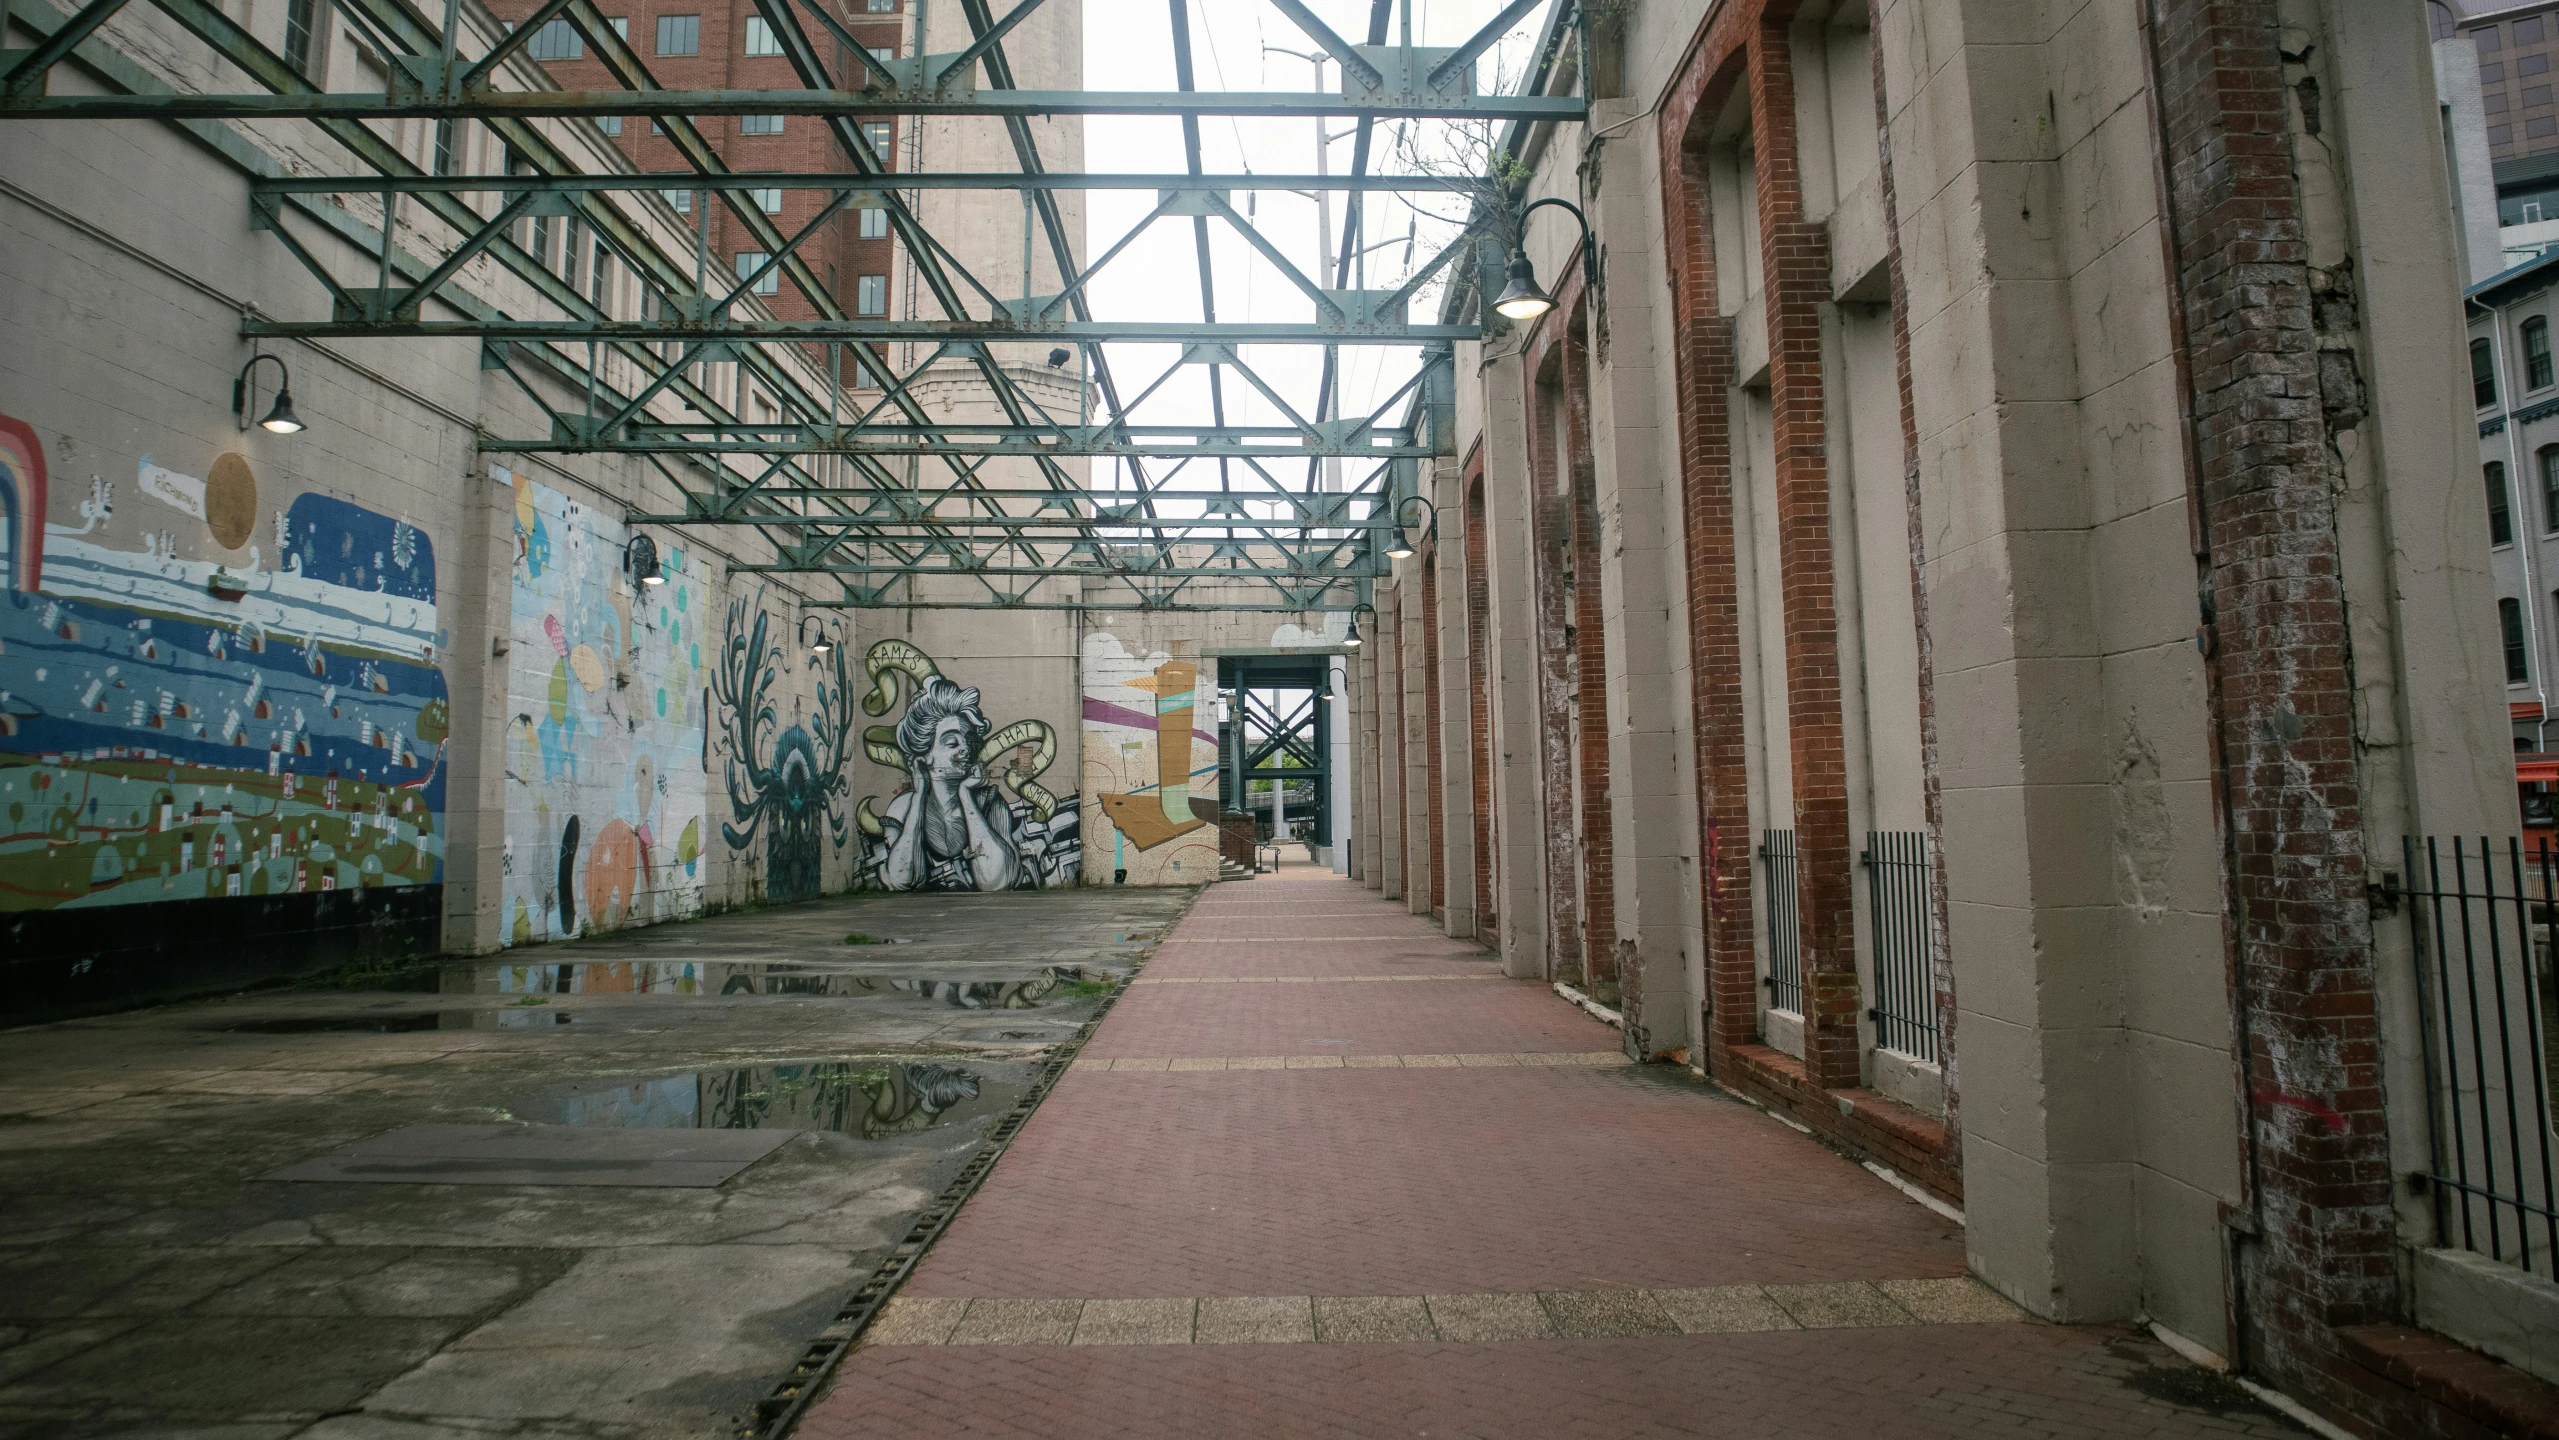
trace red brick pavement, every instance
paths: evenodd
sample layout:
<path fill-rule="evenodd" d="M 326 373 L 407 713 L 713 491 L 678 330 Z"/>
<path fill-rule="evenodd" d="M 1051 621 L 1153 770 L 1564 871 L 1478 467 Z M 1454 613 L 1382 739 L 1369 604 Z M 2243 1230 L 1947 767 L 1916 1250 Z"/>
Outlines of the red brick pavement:
<path fill-rule="evenodd" d="M 1280 1295 L 1400 1295 L 1900 1279 L 1963 1273 L 1961 1231 L 1810 1140 L 1661 1066 L 1595 1068 L 1380 1069 L 1073 1073 L 1060 1083 L 901 1293 L 913 1297 L 1072 1299 Z M 1488 1343 L 874 1346 L 855 1351 L 800 1425 L 805 1437 L 1080 1436 L 2184 1436 L 2297 1434 L 2242 1402 L 2224 1414 L 2192 1402 L 2226 1400 L 2150 1342 L 2119 1332 L 2013 1323 Z M 1338 1054 L 1346 1038 L 1376 1054 L 1547 1048 L 1609 1048 L 1613 1035 L 1537 984 L 1487 982 L 1139 986 L 1121 999 L 1087 1053 L 1101 1055 Z M 1424 924 L 1347 882 L 1325 878 L 1214 889 L 1176 931 L 1309 928 L 1310 916 L 1376 933 L 1380 957 L 1434 937 Z M 1168 946 L 1192 973 L 1284 973 L 1308 948 L 1282 936 L 1267 946 Z"/>

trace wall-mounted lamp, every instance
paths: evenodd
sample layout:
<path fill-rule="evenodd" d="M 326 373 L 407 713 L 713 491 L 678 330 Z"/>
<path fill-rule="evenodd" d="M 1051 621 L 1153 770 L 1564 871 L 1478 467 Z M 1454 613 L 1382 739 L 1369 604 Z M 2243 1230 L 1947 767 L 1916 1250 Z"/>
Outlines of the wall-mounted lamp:
<path fill-rule="evenodd" d="M 1408 534 L 1411 523 L 1403 519 L 1407 508 L 1418 504 L 1428 511 L 1426 538 L 1436 539 L 1436 507 L 1425 497 L 1418 495 L 1408 495 L 1398 502 L 1393 512 L 1395 523 L 1393 532 L 1394 537 L 1384 553 L 1391 559 L 1406 559 L 1416 553 L 1417 547 Z"/>
<path fill-rule="evenodd" d="M 306 428 L 294 410 L 289 387 L 289 368 L 280 357 L 268 353 L 254 356 L 236 377 L 232 402 L 239 429 L 246 430 L 250 423 L 248 417 L 251 398 L 250 376 L 260 362 L 273 362 L 279 369 L 279 387 L 272 405 L 264 417 L 257 421 L 257 426 L 273 433 L 288 434 L 300 432 Z"/>
<path fill-rule="evenodd" d="M 1600 283 L 1597 250 L 1583 212 L 1567 200 L 1549 196 L 1527 205 L 1519 214 L 1518 234 L 1507 266 L 1506 285 L 1491 307 L 1509 320 L 1526 322 L 1537 318 L 1553 308 L 1554 302 L 1538 283 L 1533 265 L 1523 249 L 1527 217 L 1542 206 L 1559 206 L 1574 215 L 1582 234 L 1582 257 L 1586 291 L 1595 291 Z"/>
<path fill-rule="evenodd" d="M 824 620 L 814 615 L 803 616 L 800 628 L 800 640 L 815 655 L 825 655 L 833 648 L 835 642 Z M 811 639 L 810 628 L 816 626 L 815 638 Z"/>
<path fill-rule="evenodd" d="M 1073 357 L 1073 352 L 1064 347 L 1054 347 L 1047 353 L 1046 364 L 1052 368 L 1063 368 Z"/>
<path fill-rule="evenodd" d="M 626 544 L 624 564 L 626 570 L 639 584 L 656 585 L 664 583 L 656 545 L 652 538 L 644 534 L 633 534 Z"/>
<path fill-rule="evenodd" d="M 1346 648 L 1359 648 L 1364 642 L 1357 623 L 1357 618 L 1360 612 L 1367 612 L 1375 624 L 1377 612 L 1374 606 L 1366 602 L 1361 602 L 1353 606 L 1348 634 L 1343 642 Z"/>

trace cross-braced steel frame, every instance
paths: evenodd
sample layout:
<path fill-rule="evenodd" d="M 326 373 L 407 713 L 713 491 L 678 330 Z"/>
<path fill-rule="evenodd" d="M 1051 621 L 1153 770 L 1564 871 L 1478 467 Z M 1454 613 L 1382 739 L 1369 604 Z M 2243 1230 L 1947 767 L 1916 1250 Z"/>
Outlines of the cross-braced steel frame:
<path fill-rule="evenodd" d="M 511 31 L 465 0 L 328 0 L 383 64 L 380 90 L 325 90 L 210 0 L 0 0 L 0 45 L 17 29 L 40 37 L 31 49 L 0 49 L 0 120 L 144 118 L 179 124 L 250 173 L 250 220 L 302 263 L 329 297 L 325 317 L 244 317 L 251 339 L 466 338 L 548 418 L 542 434 L 483 437 L 490 453 L 621 453 L 645 458 L 682 496 L 677 510 L 630 516 L 637 525 L 734 527 L 763 538 L 774 557 L 738 569 L 811 576 L 832 605 L 936 604 L 1035 608 L 1332 610 L 1352 608 L 1387 565 L 1376 536 L 1417 488 L 1419 463 L 1451 452 L 1450 345 L 1477 326 L 1415 321 L 1410 301 L 1475 244 L 1471 230 L 1392 289 L 1354 287 L 1363 197 L 1380 190 L 1476 192 L 1479 177 L 1376 173 L 1370 162 L 1379 119 L 1502 120 L 1519 129 L 1585 114 L 1556 62 L 1580 17 L 1575 0 L 1513 0 L 1459 47 L 1414 46 L 1408 0 L 1399 43 L 1387 43 L 1394 0 L 1373 0 L 1365 44 L 1343 38 L 1297 0 L 1265 0 L 1340 65 L 1340 93 L 1202 92 L 1192 75 L 1189 0 L 1169 0 L 1177 87 L 1143 93 L 1018 88 L 1003 41 L 1044 0 L 955 0 L 972 40 L 958 52 L 878 59 L 821 0 L 756 0 L 798 83 L 788 90 L 666 90 L 591 0 L 548 0 Z M 1063 284 L 1057 293 L 999 295 L 918 218 L 918 197 L 939 190 L 1013 191 L 1022 198 L 1025 292 L 1035 239 Z M 1345 117 L 1357 122 L 1353 165 L 1346 175 L 1204 174 L 1198 120 L 1218 115 Z M 1045 169 L 1028 122 L 1039 115 L 1177 116 L 1185 128 L 1186 169 L 1162 174 L 1056 174 Z M 802 248 L 855 206 L 883 211 L 917 288 L 917 318 L 849 314 Z M 1096 316 L 1090 283 L 1159 220 L 1189 219 L 1197 258 L 1200 319 L 1168 322 Z M 990 116 L 1004 124 L 1018 168 L 1000 173 L 896 173 L 863 120 Z M 732 114 L 808 115 L 824 126 L 846 169 L 836 173 L 732 172 L 690 117 Z M 1309 275 L 1235 206 L 1237 191 L 1345 193 L 1349 197 L 1335 273 Z M 1224 226 L 1305 297 L 1311 320 L 1238 322 L 1217 317 L 1209 234 Z M 554 269 L 526 233 L 554 218 L 579 224 L 638 281 L 633 313 Z M 546 117 L 650 116 L 692 167 L 686 174 L 632 174 L 608 144 L 581 144 Z M 389 139 L 407 119 L 484 124 L 503 147 L 503 173 L 455 175 Z M 1153 191 L 1153 209 L 1098 255 L 1079 255 L 1056 198 L 1076 190 Z M 1418 356 L 1408 380 L 1364 415 L 1333 413 L 1343 346 L 1398 346 Z M 224 88 L 178 88 L 117 45 L 125 26 L 183 31 Z M 990 345 L 1050 345 L 1080 360 L 1075 414 L 1057 413 Z M 561 91 L 525 53 L 532 36 L 560 23 L 570 28 L 617 88 Z M 1548 12 L 1526 83 L 1505 94 L 1477 91 L 1476 60 L 1542 5 Z M 1237 347 L 1321 345 L 1324 375 L 1313 404 L 1293 403 Z M 342 174 L 287 174 L 252 135 L 279 122 L 306 125 L 344 158 Z M 996 418 L 935 414 L 918 382 L 957 368 L 984 390 Z M 1211 418 L 1141 418 L 1139 411 L 1189 369 L 1205 368 Z M 709 263 L 712 206 L 732 216 L 765 257 L 743 274 Z M 1113 345 L 1178 344 L 1176 361 L 1129 393 L 1112 367 Z M 784 234 L 756 194 L 779 189 L 822 195 L 817 217 Z M 1228 381 L 1258 392 L 1285 424 L 1229 423 Z M 1110 462 L 1133 488 L 1096 490 L 1069 460 Z M 977 588 L 916 601 L 914 579 L 966 576 Z M 1337 489 L 1318 483 L 1327 461 L 1355 469 Z M 56 87 L 66 65 L 93 84 Z"/>

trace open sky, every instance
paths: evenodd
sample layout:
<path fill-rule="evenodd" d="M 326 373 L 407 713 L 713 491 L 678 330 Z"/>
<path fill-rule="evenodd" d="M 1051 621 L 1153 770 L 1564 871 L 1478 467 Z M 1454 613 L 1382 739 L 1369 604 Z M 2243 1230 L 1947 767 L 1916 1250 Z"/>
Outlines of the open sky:
<path fill-rule="evenodd" d="M 1168 90 L 1177 87 L 1170 7 L 1188 4 L 1196 87 L 1202 90 L 1340 91 L 1339 66 L 1325 56 L 1320 88 L 1310 59 L 1322 49 L 1267 0 L 1085 0 L 1085 87 L 1097 90 Z M 1090 285 L 1096 317 L 1198 320 L 1201 301 L 1193 226 L 1187 216 L 1160 219 Z M 1303 174 L 1318 170 L 1319 123 L 1331 173 L 1347 172 L 1354 152 L 1355 121 L 1202 119 L 1202 167 L 1208 173 Z M 1312 321 L 1314 304 L 1228 225 L 1210 221 L 1210 248 L 1218 319 Z M 1376 193 L 1365 206 L 1366 289 L 1392 289 L 1456 235 L 1457 225 Z M 1174 119 L 1107 116 L 1087 120 L 1086 168 L 1093 171 L 1182 171 L 1187 167 L 1181 123 Z M 1294 192 L 1257 190 L 1230 198 L 1302 272 L 1318 275 L 1319 215 L 1330 217 L 1331 245 L 1339 246 L 1346 196 L 1335 193 L 1326 208 Z M 1412 375 L 1418 348 L 1359 346 L 1342 350 L 1341 414 L 1367 414 Z M 1408 12 L 1416 45 L 1458 46 L 1501 11 L 1504 0 L 1399 0 L 1387 37 L 1394 44 Z M 1323 351 L 1314 345 L 1247 348 L 1242 357 L 1302 415 L 1314 417 Z M 1098 256 L 1146 217 L 1158 199 L 1152 192 L 1096 192 L 1088 205 L 1087 255 Z M 1166 385 L 1134 418 L 1151 423 L 1204 423 L 1212 410 L 1206 368 L 1193 367 Z M 1541 6 L 1476 63 L 1480 90 L 1520 73 L 1548 15 Z M 1115 345 L 1110 358 L 1122 395 L 1133 396 L 1179 357 L 1179 347 Z M 1278 409 L 1231 372 L 1223 384 L 1230 423 L 1286 424 Z M 1372 0 L 1310 0 L 1309 8 L 1354 43 L 1366 40 Z M 1457 140 L 1444 122 L 1420 122 L 1408 147 L 1426 154 L 1452 154 Z M 1371 170 L 1409 169 L 1395 154 L 1394 124 L 1379 124 L 1371 146 Z M 1413 198 L 1438 216 L 1459 217 L 1463 200 L 1444 195 Z M 1262 489 L 1262 481 L 1239 463 L 1232 470 L 1235 489 Z M 1303 462 L 1272 471 L 1293 489 L 1304 484 Z M 1414 319 L 1432 318 L 1436 288 L 1414 305 Z M 1215 484 L 1214 474 L 1184 474 L 1182 488 Z M 1096 486 L 1115 482 L 1097 467 Z M 1159 484 L 1166 466 L 1148 470 Z"/>

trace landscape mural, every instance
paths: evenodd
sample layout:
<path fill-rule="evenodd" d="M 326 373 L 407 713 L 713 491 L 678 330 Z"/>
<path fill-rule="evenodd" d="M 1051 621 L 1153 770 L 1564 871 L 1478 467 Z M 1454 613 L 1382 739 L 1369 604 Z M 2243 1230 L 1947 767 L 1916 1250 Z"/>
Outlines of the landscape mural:
<path fill-rule="evenodd" d="M 702 576 L 681 547 L 660 553 L 661 584 L 641 585 L 623 565 L 630 531 L 620 520 L 520 474 L 492 466 L 491 480 L 511 489 L 515 546 L 511 590 L 504 748 L 506 837 L 501 860 L 505 943 L 519 945 L 689 916 L 702 908 L 706 777 L 703 764 Z"/>
<path fill-rule="evenodd" d="M 0 416 L 0 507 L 9 523 L 7 587 L 0 605 L 0 915 L 21 916 L 191 900 L 225 900 L 441 884 L 449 703 L 440 663 L 435 553 L 429 539 L 403 521 L 315 492 L 265 504 L 249 461 L 225 454 L 200 479 L 143 458 L 129 483 L 92 475 L 70 524 L 47 524 L 44 449 L 31 426 Z M 77 938 L 77 949 L 114 948 L 116 929 L 37 927 L 21 921 L 9 930 L 20 959 Z M 118 505 L 132 507 L 118 533 L 139 533 L 138 548 L 105 539 Z M 245 561 L 200 557 L 207 543 Z"/>

